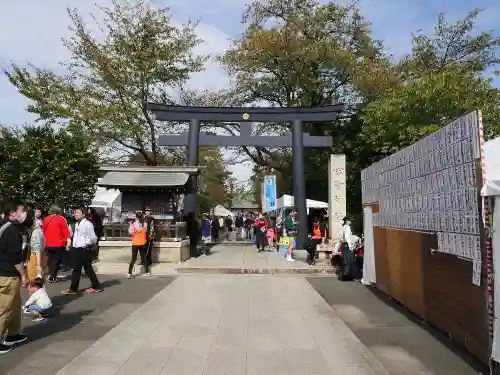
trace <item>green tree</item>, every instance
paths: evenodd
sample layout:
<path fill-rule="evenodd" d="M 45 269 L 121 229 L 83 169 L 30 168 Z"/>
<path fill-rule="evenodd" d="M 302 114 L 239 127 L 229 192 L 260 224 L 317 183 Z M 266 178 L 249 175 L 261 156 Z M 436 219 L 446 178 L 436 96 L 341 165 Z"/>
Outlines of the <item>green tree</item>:
<path fill-rule="evenodd" d="M 365 106 L 360 114 L 363 121 L 362 140 L 372 145 L 375 150 L 383 154 L 390 154 L 411 144 L 463 114 L 478 109 L 483 110 L 486 127 L 486 135 L 490 137 L 500 134 L 500 90 L 492 86 L 492 80 L 485 74 L 490 70 L 494 69 L 500 61 L 496 53 L 500 43 L 500 38 L 494 37 L 493 31 L 479 31 L 474 27 L 479 10 L 474 10 L 463 19 L 449 25 L 444 15 L 440 13 L 433 35 L 415 34 L 412 39 L 413 45 L 412 54 L 407 56 L 399 62 L 397 67 L 400 83 Z"/>
<path fill-rule="evenodd" d="M 199 174 L 197 192 L 198 196 L 197 207 L 199 215 L 210 212 L 216 205 L 228 205 L 232 199 L 230 192 L 230 177 L 231 173 L 227 170 L 223 157 L 219 149 L 211 147 L 200 147 L 199 160 L 199 165 L 204 167 Z"/>
<path fill-rule="evenodd" d="M 359 144 L 353 124 L 353 118 L 360 103 L 376 96 L 395 84 L 391 64 L 383 52 L 381 43 L 372 38 L 369 25 L 355 6 L 345 6 L 332 2 L 324 3 L 314 0 L 269 0 L 251 2 L 243 16 L 244 33 L 220 59 L 236 83 L 236 94 L 248 103 L 264 102 L 271 106 L 288 107 L 313 107 L 344 103 L 347 107 L 336 122 L 328 123 L 304 124 L 304 130 L 314 135 L 333 135 L 334 145 L 331 150 L 317 149 L 306 149 L 306 189 L 309 197 L 322 200 L 327 200 L 328 184 L 327 178 L 328 155 L 332 153 L 348 154 L 348 160 Z M 267 169 L 274 168 L 277 174 L 280 193 L 292 193 L 291 155 L 289 150 L 269 149 L 248 150 L 252 161 Z M 282 134 L 289 130 L 286 123 L 260 125 L 259 130 L 276 134 Z M 355 179 L 354 174 L 348 178 L 348 190 L 351 194 L 359 188 L 351 183 Z M 262 176 L 256 176 L 255 190 L 260 190 L 259 182 Z M 349 167 L 349 173 L 356 171 Z"/>
<path fill-rule="evenodd" d="M 27 110 L 47 122 L 56 122 L 85 133 L 101 146 L 106 146 L 104 153 L 118 154 L 123 153 L 140 154 L 148 165 L 158 165 L 158 150 L 157 139 L 159 134 L 179 131 L 175 124 L 157 122 L 146 107 L 148 102 L 172 103 L 171 90 L 189 79 L 191 73 L 201 71 L 208 56 L 196 56 L 192 49 L 202 41 L 195 35 L 194 24 L 189 23 L 180 27 L 174 26 L 171 21 L 168 8 L 157 7 L 144 0 L 123 1 L 113 0 L 111 7 L 98 8 L 104 15 L 102 22 L 90 26 L 76 10 L 67 10 L 72 26 L 73 36 L 63 41 L 72 56 L 70 62 L 61 62 L 63 72 L 35 67 L 30 64 L 26 67 L 14 64 L 4 72 L 10 81 L 22 95 L 32 100 Z M 95 31 L 102 33 L 102 39 Z"/>
<path fill-rule="evenodd" d="M 45 207 L 55 203 L 67 207 L 77 204 L 89 204 L 94 196 L 98 175 L 98 162 L 95 151 L 87 144 L 85 140 L 62 129 L 56 131 L 48 125 L 39 127 L 28 126 L 21 131 L 5 128 L 1 128 L 0 157 L 0 201 L 21 200 L 31 205 L 40 204 Z"/>

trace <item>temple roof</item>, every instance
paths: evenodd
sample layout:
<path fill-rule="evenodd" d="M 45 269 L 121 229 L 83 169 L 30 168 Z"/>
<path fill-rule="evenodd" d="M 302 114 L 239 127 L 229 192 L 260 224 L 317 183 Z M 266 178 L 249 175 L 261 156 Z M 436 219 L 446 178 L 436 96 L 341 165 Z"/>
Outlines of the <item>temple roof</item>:
<path fill-rule="evenodd" d="M 102 187 L 119 189 L 122 188 L 180 188 L 185 187 L 189 179 L 190 175 L 194 175 L 198 173 L 199 167 L 148 167 L 126 166 L 103 166 L 99 169 L 106 174 L 100 179 L 97 185 Z"/>

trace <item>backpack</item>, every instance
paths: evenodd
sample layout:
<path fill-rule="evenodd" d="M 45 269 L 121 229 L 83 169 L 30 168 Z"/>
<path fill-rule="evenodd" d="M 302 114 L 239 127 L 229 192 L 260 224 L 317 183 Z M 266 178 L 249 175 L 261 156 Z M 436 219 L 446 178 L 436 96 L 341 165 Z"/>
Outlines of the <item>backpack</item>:
<path fill-rule="evenodd" d="M 11 222 L 7 222 L 1 227 L 0 228 L 0 239 L 6 229 L 11 226 L 12 226 L 12 223 Z"/>

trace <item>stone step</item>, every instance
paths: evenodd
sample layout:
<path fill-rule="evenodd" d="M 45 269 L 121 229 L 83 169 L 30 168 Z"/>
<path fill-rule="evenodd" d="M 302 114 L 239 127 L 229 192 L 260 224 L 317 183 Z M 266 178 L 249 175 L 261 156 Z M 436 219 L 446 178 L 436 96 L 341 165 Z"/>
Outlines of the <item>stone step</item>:
<path fill-rule="evenodd" d="M 155 275 L 196 274 L 257 274 L 290 275 L 296 274 L 303 275 L 330 275 L 335 273 L 335 268 L 321 265 L 315 266 L 305 267 L 301 265 L 297 267 L 250 267 L 204 266 L 191 266 L 180 263 L 157 263 L 153 265 L 151 273 Z M 92 265 L 97 273 L 102 274 L 127 274 L 128 262 L 108 262 L 102 260 Z M 134 271 L 138 273 L 141 267 L 137 264 Z"/>
<path fill-rule="evenodd" d="M 312 266 L 305 268 L 301 267 L 293 268 L 275 268 L 269 267 L 255 268 L 225 267 L 180 267 L 176 269 L 176 273 L 183 274 L 261 274 L 284 275 L 291 275 L 295 274 L 304 275 L 330 275 L 335 273 L 335 269 L 333 267 L 317 266 Z"/>

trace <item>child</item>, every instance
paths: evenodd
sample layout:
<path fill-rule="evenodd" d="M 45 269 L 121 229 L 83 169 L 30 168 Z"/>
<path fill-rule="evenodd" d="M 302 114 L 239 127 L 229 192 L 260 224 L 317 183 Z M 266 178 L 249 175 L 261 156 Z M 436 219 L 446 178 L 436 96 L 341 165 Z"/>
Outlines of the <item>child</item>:
<path fill-rule="evenodd" d="M 52 305 L 50 298 L 47 293 L 41 281 L 36 280 L 31 282 L 30 283 L 28 289 L 31 294 L 31 296 L 25 304 L 24 307 L 24 312 L 33 314 L 35 317 L 32 321 L 40 321 L 44 320 L 44 315 L 46 312 Z"/>

